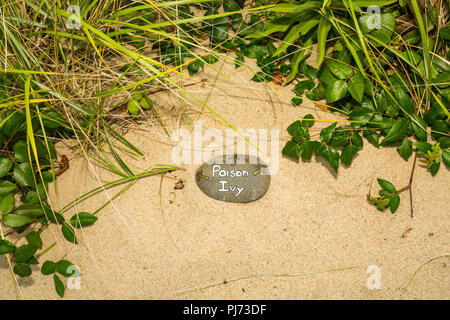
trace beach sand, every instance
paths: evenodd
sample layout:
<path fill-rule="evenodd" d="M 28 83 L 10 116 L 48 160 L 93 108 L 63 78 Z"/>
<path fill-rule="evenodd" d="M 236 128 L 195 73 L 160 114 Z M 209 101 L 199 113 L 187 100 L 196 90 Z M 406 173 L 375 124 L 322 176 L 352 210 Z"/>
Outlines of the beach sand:
<path fill-rule="evenodd" d="M 235 69 L 232 62 L 219 62 L 213 66 L 223 73 L 223 78 L 210 68 L 184 83 L 198 83 L 185 88 L 195 97 L 210 107 L 237 128 L 279 129 L 279 171 L 272 175 L 269 190 L 260 200 L 249 203 L 227 203 L 208 198 L 195 184 L 195 171 L 201 164 L 186 164 L 185 169 L 141 179 L 98 213 L 98 222 L 77 232 L 80 245 L 73 245 L 64 240 L 58 228 L 53 225 L 42 233 L 45 247 L 58 242 L 40 261 L 68 259 L 81 268 L 80 289 L 66 289 L 66 298 L 73 299 L 441 299 L 450 299 L 450 226 L 448 196 L 449 170 L 443 165 L 435 177 L 417 163 L 413 184 L 414 219 L 410 217 L 410 201 L 408 192 L 402 192 L 400 207 L 395 214 L 379 211 L 365 200 L 369 190 L 374 194 L 378 193 L 377 177 L 387 179 L 399 188 L 408 184 L 414 157 L 407 162 L 401 159 L 394 147 L 376 149 L 366 141 L 350 167 L 340 167 L 337 176 L 323 160 L 297 163 L 281 156 L 281 150 L 289 137 L 285 128 L 294 120 L 310 113 L 321 119 L 342 119 L 338 115 L 323 111 L 307 100 L 299 108 L 291 105 L 292 86 L 280 87 L 272 84 L 251 82 L 252 73 L 244 68 Z M 101 184 L 119 178 L 88 161 L 78 150 L 69 149 L 75 142 L 58 142 L 58 155 L 66 154 L 70 161 L 70 169 L 57 178 L 57 195 L 51 187 L 51 203 L 58 208 Z M 126 158 L 135 174 L 159 164 L 174 164 L 171 155 L 175 142 L 168 137 L 151 114 L 147 112 L 148 120 L 129 124 L 130 130 L 124 136 L 146 153 L 143 159 Z M 40 266 L 34 266 L 31 278 L 17 280 L 19 285 L 18 297 L 28 299 L 58 299 L 51 276 L 43 276 L 39 270 Z M 151 96 L 170 132 L 184 126 L 179 98 L 165 91 Z M 93 212 L 125 186 L 121 185 L 101 192 L 77 204 L 63 215 L 68 218 L 78 211 Z M 228 127 L 197 103 L 188 107 L 191 122 L 202 120 L 203 129 L 216 128 L 224 132 Z M 16 295 L 6 257 L 0 258 L 1 299 L 15 299 Z M 368 289 L 368 277 L 380 276 L 379 289 Z M 317 122 L 311 130 L 312 135 L 331 123 Z M 429 259 L 433 259 L 421 268 L 407 288 L 408 282 L 416 270 Z M 184 188 L 175 191 L 174 187 L 178 179 L 183 179 Z"/>

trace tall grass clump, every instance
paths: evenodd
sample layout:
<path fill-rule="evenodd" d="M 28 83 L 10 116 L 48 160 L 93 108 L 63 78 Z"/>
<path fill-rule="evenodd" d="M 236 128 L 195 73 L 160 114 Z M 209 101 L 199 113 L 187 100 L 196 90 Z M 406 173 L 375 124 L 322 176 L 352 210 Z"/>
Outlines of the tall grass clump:
<path fill-rule="evenodd" d="M 154 117 L 169 136 L 168 130 L 151 98 L 152 93 L 159 90 L 169 90 L 180 98 L 185 124 L 189 125 L 188 107 L 192 100 L 202 103 L 184 89 L 184 79 L 216 61 L 221 54 L 218 48 L 228 34 L 228 26 L 245 11 L 242 0 L 237 7 L 227 7 L 224 12 L 222 2 L 207 0 L 150 1 L 114 0 L 76 1 L 72 2 L 31 0 L 17 1 L 1 0 L 0 39 L 0 138 L 1 144 L 0 167 L 0 203 L 1 227 L 0 254 L 6 255 L 13 276 L 26 277 L 32 275 L 30 265 L 42 263 L 39 258 L 56 244 L 45 247 L 40 236 L 49 224 L 56 224 L 67 241 L 77 244 L 76 229 L 93 224 L 97 220 L 96 213 L 131 186 L 137 179 L 174 170 L 174 166 L 157 166 L 143 172 L 135 173 L 119 155 L 124 152 L 136 157 L 142 156 L 143 152 L 125 138 L 121 129 L 128 120 L 139 121 Z M 118 179 L 102 185 L 58 209 L 53 207 L 48 200 L 49 184 L 67 169 L 67 157 L 58 157 L 55 147 L 56 141 L 65 139 L 75 140 L 80 153 L 91 163 L 96 164 L 118 175 Z M 78 212 L 69 219 L 63 215 L 73 204 L 109 187 L 124 183 L 125 187 L 94 212 Z M 73 264 L 66 260 L 44 262 L 41 267 L 42 274 L 52 275 L 57 293 L 63 297 L 65 288 L 59 276 L 68 276 L 67 270 Z M 27 241 L 19 246 L 9 237 L 14 234 L 23 234 Z M 202 105 L 225 122 L 223 118 L 208 106 Z M 239 25 L 250 26 L 241 19 Z M 196 16 L 192 10 L 202 13 Z"/>

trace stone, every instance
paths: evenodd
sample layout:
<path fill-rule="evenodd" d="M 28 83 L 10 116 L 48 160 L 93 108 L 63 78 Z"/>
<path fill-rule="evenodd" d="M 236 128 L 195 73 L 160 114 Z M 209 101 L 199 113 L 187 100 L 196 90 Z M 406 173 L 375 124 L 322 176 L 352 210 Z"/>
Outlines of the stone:
<path fill-rule="evenodd" d="M 214 158 L 203 164 L 196 172 L 196 182 L 200 189 L 208 196 L 214 199 L 228 202 L 241 203 L 245 203 L 254 201 L 262 197 L 268 190 L 270 183 L 270 175 L 266 165 L 259 158 L 248 155 L 239 155 L 222 155 Z"/>

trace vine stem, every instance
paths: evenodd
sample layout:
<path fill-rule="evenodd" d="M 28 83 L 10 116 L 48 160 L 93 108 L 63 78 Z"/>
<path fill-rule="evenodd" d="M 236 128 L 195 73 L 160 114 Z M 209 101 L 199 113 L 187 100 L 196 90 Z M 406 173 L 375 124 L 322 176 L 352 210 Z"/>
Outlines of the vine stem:
<path fill-rule="evenodd" d="M 412 191 L 412 187 L 413 177 L 415 170 L 417 157 L 418 155 L 416 151 L 414 158 L 413 165 L 411 171 L 410 177 L 408 185 L 398 190 L 397 193 L 400 193 L 404 191 L 409 190 L 410 200 L 411 218 L 413 218 L 413 208 Z"/>

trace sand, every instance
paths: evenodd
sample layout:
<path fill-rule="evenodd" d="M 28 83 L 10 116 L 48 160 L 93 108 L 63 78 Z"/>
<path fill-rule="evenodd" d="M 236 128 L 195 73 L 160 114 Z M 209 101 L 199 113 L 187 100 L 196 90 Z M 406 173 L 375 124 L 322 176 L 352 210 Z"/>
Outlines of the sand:
<path fill-rule="evenodd" d="M 97 223 L 78 232 L 79 245 L 73 245 L 63 240 L 58 228 L 52 226 L 41 235 L 47 246 L 57 241 L 57 245 L 40 259 L 41 264 L 44 260 L 69 259 L 81 268 L 81 289 L 66 290 L 66 298 L 73 299 L 418 299 L 448 299 L 450 295 L 450 225 L 448 199 L 449 170 L 443 166 L 435 177 L 417 164 L 413 186 L 414 219 L 410 217 L 409 194 L 401 193 L 401 203 L 397 213 L 381 212 L 365 200 L 372 183 L 372 193 L 378 192 L 376 177 L 386 178 L 400 188 L 408 183 L 413 159 L 405 163 L 393 148 L 376 149 L 365 141 L 364 149 L 360 151 L 349 168 L 340 167 L 337 176 L 323 160 L 297 163 L 280 156 L 278 172 L 272 176 L 268 192 L 260 200 L 245 204 L 220 202 L 205 196 L 195 183 L 194 174 L 200 164 L 186 164 L 185 169 L 140 180 L 100 212 Z M 220 77 L 211 69 L 185 82 L 204 82 L 187 88 L 195 97 L 209 106 L 238 128 L 274 128 L 280 130 L 278 153 L 289 138 L 285 128 L 295 119 L 311 113 L 317 118 L 340 119 L 337 115 L 322 111 L 307 100 L 296 109 L 290 104 L 291 88 L 251 82 L 252 73 L 244 68 L 235 70 L 233 64 L 220 62 L 214 65 L 228 78 Z M 68 155 L 70 167 L 57 181 L 58 198 L 52 188 L 52 205 L 60 207 L 101 184 L 118 178 L 87 161 L 78 151 L 67 148 L 75 142 L 58 143 L 58 153 Z M 128 159 L 136 173 L 158 164 L 172 164 L 171 154 L 174 144 L 149 113 L 148 119 L 137 125 L 131 122 L 126 137 L 145 152 L 145 159 Z M 57 299 L 51 277 L 41 275 L 37 265 L 29 279 L 18 279 L 20 299 Z M 162 92 L 153 96 L 155 105 L 161 113 L 170 131 L 184 126 L 180 113 L 180 100 L 172 94 Z M 77 211 L 93 212 L 123 187 L 123 185 L 99 193 L 80 203 L 64 215 L 69 218 Z M 226 126 L 197 104 L 189 108 L 191 121 L 203 120 L 203 129 L 216 128 L 225 133 Z M 0 259 L 1 299 L 15 299 L 16 295 L 6 259 L 3 255 Z M 368 289 L 367 282 L 374 264 L 380 275 L 379 289 Z M 408 281 L 421 264 L 434 257 L 438 257 L 423 266 L 407 288 Z M 183 179 L 185 188 L 173 190 L 178 179 Z M 329 123 L 317 123 L 312 134 Z"/>

